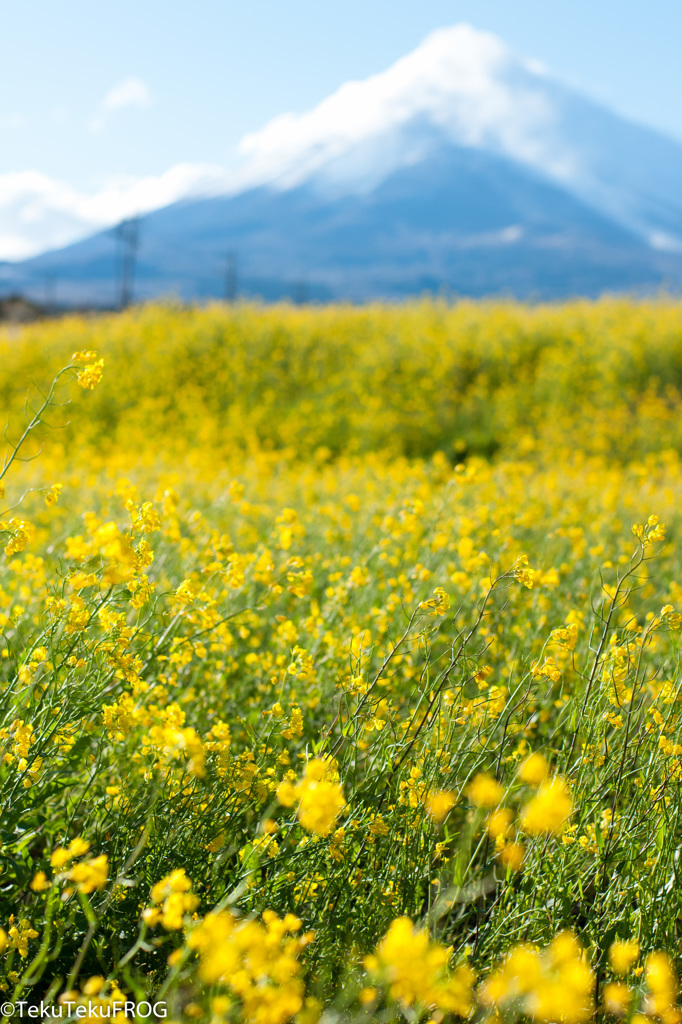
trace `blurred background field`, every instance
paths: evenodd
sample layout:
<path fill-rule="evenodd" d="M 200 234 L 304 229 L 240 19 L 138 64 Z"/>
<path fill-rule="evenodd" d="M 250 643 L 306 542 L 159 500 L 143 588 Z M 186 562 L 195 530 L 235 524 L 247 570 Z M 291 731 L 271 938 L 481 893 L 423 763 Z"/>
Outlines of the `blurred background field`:
<path fill-rule="evenodd" d="M 270 1021 L 411 1020 L 500 1013 L 546 1020 L 590 1020 L 596 1011 L 626 1018 L 634 1006 L 665 1022 L 676 1019 L 675 967 L 682 914 L 678 886 L 682 753 L 679 693 L 682 306 L 665 299 L 529 307 L 512 303 L 305 308 L 278 306 L 142 307 L 114 316 L 65 319 L 9 329 L 1 335 L 0 392 L 14 443 L 45 388 L 60 366 L 105 363 L 93 389 L 61 384 L 51 405 L 4 480 L 4 556 L 0 572 L 2 857 L 3 990 L 10 999 L 96 993 L 106 1006 L 119 995 L 165 994 L 177 1019 Z"/>
<path fill-rule="evenodd" d="M 110 317 L 70 318 L 1 332 L 3 407 L 14 406 L 27 380 L 47 377 L 72 348 L 97 348 L 115 369 L 87 403 L 69 410 L 70 428 L 57 434 L 74 458 L 89 440 L 106 452 L 136 448 L 140 430 L 149 441 L 237 452 L 255 448 L 280 452 L 286 457 L 326 459 L 373 452 L 425 459 L 440 451 L 454 464 L 468 456 L 530 455 L 547 460 L 579 452 L 623 461 L 680 445 L 679 401 L 682 384 L 682 307 L 672 300 L 641 302 L 608 300 L 533 307 L 512 303 L 413 303 L 397 306 L 299 308 L 285 305 L 188 308 L 153 305 Z"/>

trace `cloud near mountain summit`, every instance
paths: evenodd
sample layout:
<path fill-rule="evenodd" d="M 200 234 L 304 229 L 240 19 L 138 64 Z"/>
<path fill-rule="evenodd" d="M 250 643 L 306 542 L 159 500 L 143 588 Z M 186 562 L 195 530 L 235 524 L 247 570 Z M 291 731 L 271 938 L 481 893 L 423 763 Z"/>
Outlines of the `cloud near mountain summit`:
<path fill-rule="evenodd" d="M 546 90 L 545 72 L 535 61 L 521 62 L 498 37 L 462 24 L 432 32 L 419 47 L 384 71 L 361 81 L 348 82 L 306 114 L 284 114 L 243 139 L 238 149 L 248 161 L 242 172 L 244 184 L 278 180 L 290 186 L 324 167 L 327 162 L 370 139 L 408 126 L 416 118 L 428 121 L 460 145 L 491 149 L 560 177 L 568 177 L 574 171 L 572 151 L 555 132 L 556 111 Z"/>

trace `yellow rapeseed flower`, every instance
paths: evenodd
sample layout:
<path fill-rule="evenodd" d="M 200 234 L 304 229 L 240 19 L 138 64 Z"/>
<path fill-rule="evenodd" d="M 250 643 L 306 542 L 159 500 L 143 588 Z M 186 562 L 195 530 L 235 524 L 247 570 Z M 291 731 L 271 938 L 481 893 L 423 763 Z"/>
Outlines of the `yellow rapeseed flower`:
<path fill-rule="evenodd" d="M 429 793 L 426 802 L 427 813 L 437 822 L 442 822 L 454 805 L 456 801 L 456 797 L 454 793 L 447 791 L 433 791 Z"/>
<path fill-rule="evenodd" d="M 626 1016 L 633 997 L 633 993 L 629 987 L 623 983 L 619 982 L 612 982 L 605 985 L 603 991 L 603 997 L 604 1005 L 608 1012 L 617 1016 Z"/>
<path fill-rule="evenodd" d="M 614 972 L 618 974 L 625 974 L 636 961 L 639 955 L 639 944 L 631 940 L 616 940 L 611 945 L 609 949 L 609 961 Z"/>
<path fill-rule="evenodd" d="M 297 815 L 301 823 L 306 830 L 325 836 L 329 834 L 336 820 L 345 807 L 342 785 L 333 778 L 335 771 L 330 763 L 322 759 L 312 759 L 306 766 L 303 778 L 295 784 L 284 780 L 277 789 L 277 796 L 280 802 L 286 806 L 297 805 Z"/>
<path fill-rule="evenodd" d="M 160 923 L 167 930 L 178 930 L 183 927 L 185 916 L 195 910 L 199 902 L 198 898 L 191 891 L 192 883 L 182 868 L 173 871 L 167 876 L 153 885 L 151 892 L 151 907 L 146 908 L 143 912 L 142 918 L 148 925 L 153 927 Z"/>
<path fill-rule="evenodd" d="M 527 834 L 552 834 L 559 835 L 564 829 L 573 810 L 573 804 L 569 788 L 564 779 L 558 776 L 541 784 L 536 796 L 523 808 L 521 818 L 521 827 Z"/>
<path fill-rule="evenodd" d="M 544 781 L 547 776 L 549 771 L 549 767 L 547 762 L 541 754 L 536 752 L 529 755 L 522 763 L 519 769 L 519 774 L 522 780 L 527 783 L 534 786 L 538 786 Z"/>
<path fill-rule="evenodd" d="M 486 820 L 486 827 L 489 834 L 494 838 L 506 835 L 511 831 L 511 827 L 514 816 L 513 811 L 509 808 L 499 808 L 491 813 Z"/>
<path fill-rule="evenodd" d="M 388 983 L 390 998 L 409 1007 L 421 1007 L 464 1016 L 470 1013 L 472 1006 L 472 987 L 475 975 L 469 965 L 463 965 L 452 973 L 447 969 L 451 950 L 430 940 L 428 932 L 415 928 L 409 917 L 402 917 L 393 921 L 387 933 L 377 947 L 376 954 L 365 958 L 365 966 L 369 973 L 379 978 L 383 976 Z"/>
<path fill-rule="evenodd" d="M 480 990 L 480 999 L 483 1005 L 499 1009 L 515 1005 L 535 1020 L 548 1023 L 562 1020 L 566 1024 L 579 1024 L 590 1019 L 594 1008 L 593 998 L 594 976 L 574 935 L 567 931 L 556 935 L 546 950 L 539 951 L 525 944 L 515 946 L 507 956 L 502 966 L 487 978 Z"/>
<path fill-rule="evenodd" d="M 80 891 L 85 894 L 91 894 L 94 890 L 104 888 L 108 879 L 108 858 L 106 854 L 102 854 L 97 857 L 82 861 L 72 867 L 67 873 L 67 878 L 75 883 Z"/>
<path fill-rule="evenodd" d="M 49 889 L 51 884 L 44 871 L 38 871 L 34 876 L 31 883 L 31 889 L 35 892 L 41 892 L 47 889 Z"/>
<path fill-rule="evenodd" d="M 505 790 L 496 779 L 486 773 L 478 773 L 466 789 L 466 795 L 473 804 L 479 807 L 494 807 L 502 800 L 505 794 Z"/>
<path fill-rule="evenodd" d="M 83 388 L 89 390 L 93 390 L 101 380 L 103 372 L 104 359 L 99 359 L 97 361 L 84 366 L 84 368 L 77 373 L 77 383 Z"/>

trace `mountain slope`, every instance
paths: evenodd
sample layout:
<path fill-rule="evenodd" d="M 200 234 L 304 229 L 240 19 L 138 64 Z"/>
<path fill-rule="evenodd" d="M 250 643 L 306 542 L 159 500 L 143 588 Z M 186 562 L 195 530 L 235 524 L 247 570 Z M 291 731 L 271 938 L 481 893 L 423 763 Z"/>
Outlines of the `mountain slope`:
<path fill-rule="evenodd" d="M 441 144 L 455 144 L 502 155 L 536 171 L 641 235 L 656 248 L 682 248 L 682 145 L 615 114 L 563 86 L 534 62 L 520 59 L 497 37 L 462 24 L 433 32 L 419 47 L 381 74 L 347 84 L 310 111 L 299 116 L 283 115 L 241 142 L 246 162 L 241 181 L 287 187 L 316 176 L 336 192 L 367 189 L 406 163 L 428 159 Z M 425 136 L 424 124 L 433 129 Z"/>
<path fill-rule="evenodd" d="M 275 299 L 289 293 L 303 279 L 313 299 L 391 297 L 427 289 L 474 294 L 508 291 L 518 295 L 543 297 L 654 285 L 676 272 L 677 260 L 652 252 L 634 235 L 541 177 L 502 157 L 451 145 L 443 147 L 427 161 L 399 168 L 369 192 L 330 196 L 313 181 L 283 191 L 263 186 L 238 195 L 177 204 L 147 216 L 141 224 L 136 294 L 139 298 L 170 293 L 185 297 L 221 295 L 225 253 L 239 253 L 240 291 Z M 115 297 L 116 247 L 113 235 L 108 231 L 61 251 L 39 257 L 15 269 L 37 281 L 56 276 L 61 300 L 111 303 Z"/>

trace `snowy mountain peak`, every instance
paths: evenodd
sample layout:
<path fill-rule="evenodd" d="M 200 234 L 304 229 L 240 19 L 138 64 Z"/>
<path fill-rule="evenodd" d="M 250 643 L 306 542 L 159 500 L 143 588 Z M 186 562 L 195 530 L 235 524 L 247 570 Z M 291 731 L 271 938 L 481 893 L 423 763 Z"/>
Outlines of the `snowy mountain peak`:
<path fill-rule="evenodd" d="M 499 38 L 463 23 L 433 32 L 416 49 L 383 72 L 361 81 L 348 82 L 310 111 L 301 115 L 283 114 L 243 139 L 239 150 L 247 160 L 239 176 L 239 186 L 273 183 L 285 188 L 301 182 L 357 150 L 366 150 L 368 167 L 349 169 L 347 185 L 363 184 L 376 156 L 372 141 L 400 138 L 400 145 L 392 145 L 394 167 L 415 160 L 410 136 L 423 137 L 414 127 L 428 125 L 454 144 L 487 149 L 517 159 L 557 178 L 569 178 L 576 173 L 574 156 L 555 131 L 556 109 L 547 88 L 546 71 L 536 62 L 519 60 Z"/>
<path fill-rule="evenodd" d="M 369 192 L 397 170 L 431 159 L 447 145 L 476 149 L 513 160 L 558 185 L 640 237 L 656 250 L 682 251 L 682 145 L 623 118 L 561 85 L 539 62 L 518 57 L 498 37 L 463 23 L 431 33 L 416 49 L 383 72 L 344 85 L 310 111 L 302 114 L 283 114 L 243 139 L 239 148 L 245 162 L 230 183 L 232 193 L 263 184 L 284 190 L 310 181 L 334 195 Z"/>

